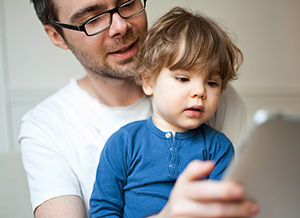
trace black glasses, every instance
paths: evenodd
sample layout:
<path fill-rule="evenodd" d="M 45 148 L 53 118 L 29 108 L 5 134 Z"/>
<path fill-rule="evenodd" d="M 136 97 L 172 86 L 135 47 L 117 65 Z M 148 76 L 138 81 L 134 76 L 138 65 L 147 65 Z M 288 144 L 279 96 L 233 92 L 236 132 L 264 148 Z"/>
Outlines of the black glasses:
<path fill-rule="evenodd" d="M 118 15 L 124 19 L 127 19 L 136 15 L 140 13 L 145 9 L 147 0 L 129 0 L 114 8 L 104 12 L 87 20 L 79 25 L 74 25 L 61 23 L 56 21 L 52 21 L 52 24 L 60 27 L 74 30 L 78 31 L 82 31 L 88 36 L 93 36 L 98 34 L 104 31 L 110 27 L 112 23 L 112 17 L 114 13 L 118 13 Z"/>

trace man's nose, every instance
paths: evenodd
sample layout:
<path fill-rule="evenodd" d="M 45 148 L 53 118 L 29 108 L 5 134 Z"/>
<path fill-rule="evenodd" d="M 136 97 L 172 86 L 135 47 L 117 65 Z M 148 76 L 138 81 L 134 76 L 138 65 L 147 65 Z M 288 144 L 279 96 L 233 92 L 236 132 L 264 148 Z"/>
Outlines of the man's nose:
<path fill-rule="evenodd" d="M 123 36 L 125 35 L 128 29 L 130 24 L 117 13 L 114 13 L 112 16 L 112 21 L 111 25 L 109 29 L 109 35 L 110 37 Z"/>

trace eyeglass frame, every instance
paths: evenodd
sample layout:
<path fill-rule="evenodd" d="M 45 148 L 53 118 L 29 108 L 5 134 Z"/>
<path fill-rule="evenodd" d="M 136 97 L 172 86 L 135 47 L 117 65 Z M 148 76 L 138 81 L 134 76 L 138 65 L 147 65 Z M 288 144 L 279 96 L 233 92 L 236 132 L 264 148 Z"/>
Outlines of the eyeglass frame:
<path fill-rule="evenodd" d="M 53 25 L 64 28 L 73 30 L 78 31 L 84 32 L 87 36 L 92 36 L 97 35 L 103 32 L 109 28 L 111 26 L 112 22 L 112 17 L 114 13 L 117 13 L 121 18 L 126 19 L 127 19 L 139 14 L 145 10 L 146 6 L 146 1 L 148 0 L 143 0 L 144 1 L 144 5 L 142 9 L 139 11 L 131 15 L 126 17 L 122 16 L 119 12 L 119 8 L 127 4 L 127 3 L 132 0 L 129 0 L 111 9 L 101 13 L 97 15 L 90 18 L 79 25 L 75 25 L 62 23 L 54 20 L 50 23 Z M 93 34 L 88 34 L 85 27 L 86 24 L 97 17 L 101 16 L 102 15 L 106 13 L 109 13 L 110 15 L 110 22 L 108 26 L 102 30 Z"/>

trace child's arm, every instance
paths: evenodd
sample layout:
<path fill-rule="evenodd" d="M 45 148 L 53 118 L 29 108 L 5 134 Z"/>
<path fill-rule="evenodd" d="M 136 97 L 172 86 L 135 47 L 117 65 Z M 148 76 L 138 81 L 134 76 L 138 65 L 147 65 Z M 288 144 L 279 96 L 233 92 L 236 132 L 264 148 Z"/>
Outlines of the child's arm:
<path fill-rule="evenodd" d="M 111 136 L 107 142 L 101 154 L 93 190 L 90 200 L 89 218 L 98 217 L 122 217 L 123 209 L 124 205 L 123 194 L 123 188 L 126 181 L 126 168 L 124 159 L 126 155 L 124 153 L 124 138 L 121 133 L 117 132 Z"/>
<path fill-rule="evenodd" d="M 208 178 L 208 179 L 219 180 L 221 179 L 224 172 L 234 155 L 234 148 L 230 140 L 223 134 L 219 132 L 218 132 L 212 139 L 209 151 L 209 160 L 213 161 L 215 164 L 215 166 Z"/>

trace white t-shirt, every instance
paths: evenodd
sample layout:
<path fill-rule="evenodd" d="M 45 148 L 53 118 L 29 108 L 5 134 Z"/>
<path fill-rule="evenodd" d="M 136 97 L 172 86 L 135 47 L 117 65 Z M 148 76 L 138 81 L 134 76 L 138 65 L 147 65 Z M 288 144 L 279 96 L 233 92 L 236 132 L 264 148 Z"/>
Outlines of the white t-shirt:
<path fill-rule="evenodd" d="M 87 209 L 90 196 L 92 191 L 96 169 L 98 164 L 100 153 L 106 141 L 111 134 L 127 123 L 134 121 L 148 118 L 152 114 L 150 98 L 144 97 L 134 104 L 126 107 L 110 107 L 100 104 L 97 100 L 93 98 L 85 91 L 79 87 L 75 79 L 71 79 L 69 84 L 45 100 L 30 111 L 23 117 L 19 139 L 24 167 L 26 172 L 31 194 L 31 199 L 33 210 L 45 201 L 57 196 L 70 195 L 76 195 L 82 197 Z M 223 92 L 218 109 L 215 116 L 208 124 L 223 132 L 235 143 L 245 126 L 247 121 L 247 115 L 244 105 L 239 97 L 230 86 Z"/>

